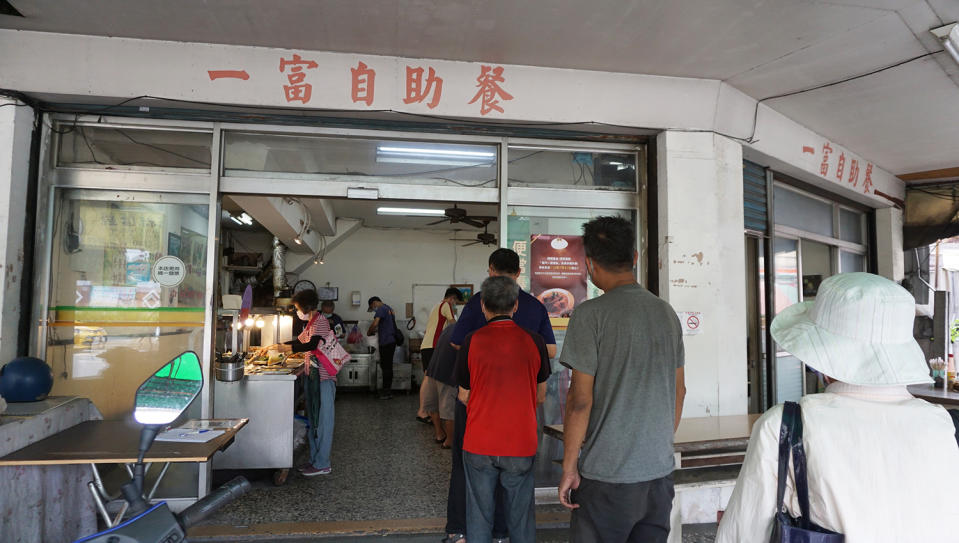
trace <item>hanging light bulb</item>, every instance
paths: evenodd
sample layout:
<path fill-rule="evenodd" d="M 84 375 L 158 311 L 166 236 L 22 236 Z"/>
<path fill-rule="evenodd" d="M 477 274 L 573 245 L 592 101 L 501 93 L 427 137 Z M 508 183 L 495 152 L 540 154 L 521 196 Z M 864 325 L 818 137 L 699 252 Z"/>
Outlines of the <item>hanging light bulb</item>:
<path fill-rule="evenodd" d="M 293 241 L 298 245 L 302 245 L 302 241 L 300 237 L 298 236 L 296 237 L 295 237 Z"/>
<path fill-rule="evenodd" d="M 235 325 L 236 329 L 238 330 L 242 329 L 243 325 L 243 323 L 241 322 L 237 322 Z"/>
<path fill-rule="evenodd" d="M 265 325 L 265 321 L 262 319 L 257 319 L 255 323 L 255 326 L 258 328 L 263 328 Z"/>
<path fill-rule="evenodd" d="M 248 317 L 244 322 L 244 325 L 247 327 L 253 327 L 254 325 L 254 320 L 252 317 Z"/>

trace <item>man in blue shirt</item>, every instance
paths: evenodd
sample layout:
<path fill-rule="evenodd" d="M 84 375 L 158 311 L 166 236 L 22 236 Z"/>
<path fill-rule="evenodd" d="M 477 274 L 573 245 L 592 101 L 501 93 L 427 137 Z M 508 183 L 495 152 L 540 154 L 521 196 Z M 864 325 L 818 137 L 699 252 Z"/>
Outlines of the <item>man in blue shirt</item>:
<path fill-rule="evenodd" d="M 395 330 L 396 332 L 395 316 L 391 307 L 383 303 L 379 297 L 373 296 L 368 301 L 368 312 L 374 312 L 374 319 L 368 330 L 367 335 L 370 336 L 376 333 L 378 337 L 380 367 L 382 372 L 382 388 L 379 395 L 379 399 L 387 400 L 392 399 L 393 359 L 396 347 Z"/>
<path fill-rule="evenodd" d="M 449 488 L 446 531 L 450 542 L 455 543 L 464 538 L 466 527 L 466 494 L 462 447 L 466 428 L 466 406 L 457 400 L 456 404 L 452 453 L 452 470 Z M 519 326 L 542 336 L 546 344 L 549 358 L 556 357 L 556 343 L 547 310 L 534 296 L 520 289 L 517 309 L 512 320 Z M 481 296 L 477 291 L 464 307 L 456 323 L 451 340 L 452 346 L 457 349 L 463 344 L 467 335 L 485 326 L 487 322 L 480 303 Z M 494 251 L 489 258 L 488 276 L 505 276 L 517 280 L 520 274 L 520 261 L 517 253 L 509 249 L 501 248 Z M 497 484 L 496 495 L 496 510 L 493 530 L 494 538 L 502 539 L 506 537 L 507 528 L 504 503 L 505 493 L 501 486 Z"/>

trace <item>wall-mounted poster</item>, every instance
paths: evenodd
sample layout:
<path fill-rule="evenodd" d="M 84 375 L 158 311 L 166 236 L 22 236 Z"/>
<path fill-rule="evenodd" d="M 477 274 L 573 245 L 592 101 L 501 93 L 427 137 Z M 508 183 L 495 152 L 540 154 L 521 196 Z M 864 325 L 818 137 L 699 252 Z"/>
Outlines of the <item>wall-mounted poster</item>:
<path fill-rule="evenodd" d="M 174 256 L 179 258 L 181 251 L 181 238 L 177 233 L 170 232 L 168 235 L 168 244 L 167 255 Z"/>
<path fill-rule="evenodd" d="M 462 301 L 456 301 L 456 305 L 464 305 L 472 297 L 473 293 L 473 284 L 452 284 L 451 287 L 455 288 L 461 292 L 463 299 Z"/>
<path fill-rule="evenodd" d="M 554 318 L 570 317 L 575 306 L 587 299 L 585 255 L 582 236 L 534 234 L 530 236 L 530 292 L 544 304 L 550 316 Z"/>

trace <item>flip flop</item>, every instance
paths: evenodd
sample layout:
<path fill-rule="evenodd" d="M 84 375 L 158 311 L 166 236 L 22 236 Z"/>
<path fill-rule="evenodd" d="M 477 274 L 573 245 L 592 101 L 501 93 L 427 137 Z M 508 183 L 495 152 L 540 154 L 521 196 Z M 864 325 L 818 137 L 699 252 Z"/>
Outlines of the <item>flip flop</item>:
<path fill-rule="evenodd" d="M 441 448 L 447 450 L 451 449 L 451 445 L 441 444 Z"/>
<path fill-rule="evenodd" d="M 432 420 L 429 416 L 425 417 L 421 417 L 417 415 L 416 418 L 417 421 L 426 424 L 432 424 Z"/>
<path fill-rule="evenodd" d="M 434 441 L 437 443 L 442 443 L 446 441 L 446 437 L 445 436 L 442 438 L 435 438 L 434 436 Z"/>

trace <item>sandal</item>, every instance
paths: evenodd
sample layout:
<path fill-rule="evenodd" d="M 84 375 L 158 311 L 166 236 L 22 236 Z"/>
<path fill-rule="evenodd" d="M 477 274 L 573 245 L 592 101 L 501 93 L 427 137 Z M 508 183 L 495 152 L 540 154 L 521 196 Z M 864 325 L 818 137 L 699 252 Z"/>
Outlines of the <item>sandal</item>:
<path fill-rule="evenodd" d="M 432 420 L 429 416 L 425 417 L 421 417 L 417 415 L 416 418 L 417 421 L 426 424 L 432 424 Z"/>
<path fill-rule="evenodd" d="M 447 437 L 445 436 L 441 438 L 435 438 L 434 436 L 434 441 L 437 443 L 442 443 L 446 441 Z"/>
<path fill-rule="evenodd" d="M 457 533 L 452 534 L 448 534 L 442 541 L 442 543 L 466 543 L 466 538 L 465 534 Z"/>

